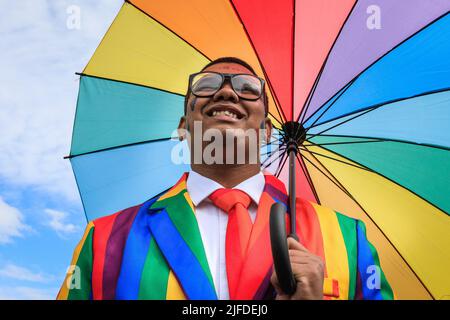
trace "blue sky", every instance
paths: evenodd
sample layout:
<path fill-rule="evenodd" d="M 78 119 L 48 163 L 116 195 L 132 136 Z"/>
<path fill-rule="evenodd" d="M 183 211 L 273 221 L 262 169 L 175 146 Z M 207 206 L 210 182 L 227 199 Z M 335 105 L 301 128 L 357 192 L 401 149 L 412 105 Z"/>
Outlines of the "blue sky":
<path fill-rule="evenodd" d="M 0 299 L 54 299 L 64 278 L 66 269 L 70 263 L 73 250 L 81 238 L 86 222 L 69 161 L 62 158 L 69 153 L 72 128 L 78 90 L 78 78 L 74 72 L 81 72 L 123 3 L 123 0 L 22 0 L 18 1 L 0 0 L 0 180 Z M 72 23 L 79 20 L 79 28 Z"/>

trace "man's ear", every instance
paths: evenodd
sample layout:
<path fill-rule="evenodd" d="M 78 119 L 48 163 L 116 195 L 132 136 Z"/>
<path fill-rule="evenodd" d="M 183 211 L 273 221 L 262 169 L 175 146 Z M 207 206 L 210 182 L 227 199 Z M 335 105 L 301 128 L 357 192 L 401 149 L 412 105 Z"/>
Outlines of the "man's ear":
<path fill-rule="evenodd" d="M 179 124 L 177 129 L 178 135 L 179 140 L 182 141 L 185 139 L 186 139 L 186 131 L 188 131 L 188 122 L 186 116 L 182 116 L 180 119 Z"/>
<path fill-rule="evenodd" d="M 264 121 L 264 128 L 266 131 L 266 135 L 265 137 L 266 143 L 269 143 L 271 140 L 272 131 L 273 127 L 271 120 L 269 117 L 266 117 Z"/>

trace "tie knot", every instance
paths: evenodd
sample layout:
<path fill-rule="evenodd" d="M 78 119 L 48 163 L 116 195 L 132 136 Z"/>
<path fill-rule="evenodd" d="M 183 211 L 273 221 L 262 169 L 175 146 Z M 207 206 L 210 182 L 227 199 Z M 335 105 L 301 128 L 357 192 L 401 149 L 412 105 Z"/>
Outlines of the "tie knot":
<path fill-rule="evenodd" d="M 214 204 L 215 205 L 224 211 L 228 213 L 235 205 L 239 203 L 243 205 L 247 209 L 251 203 L 251 199 L 246 192 L 236 189 L 229 189 L 224 188 L 216 190 L 209 197 Z"/>

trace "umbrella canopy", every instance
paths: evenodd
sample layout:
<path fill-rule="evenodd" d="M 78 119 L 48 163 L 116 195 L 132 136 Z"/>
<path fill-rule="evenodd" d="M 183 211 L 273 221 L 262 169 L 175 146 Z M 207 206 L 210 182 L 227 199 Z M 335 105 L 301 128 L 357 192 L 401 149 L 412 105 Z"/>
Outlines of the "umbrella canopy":
<path fill-rule="evenodd" d="M 282 0 L 178 0 L 158 1 L 130 0 L 125 3 L 81 75 L 70 157 L 88 221 L 142 202 L 174 184 L 184 171 L 189 169 L 187 164 L 174 164 L 170 156 L 179 142 L 171 138 L 182 115 L 188 77 L 213 59 L 224 56 L 234 56 L 249 62 L 268 84 L 269 115 L 278 132 L 286 121 L 299 121 L 306 130 L 306 138 L 300 147 L 296 172 L 297 195 L 364 221 L 371 241 L 378 249 L 383 269 L 398 298 L 444 298 L 450 295 L 450 196 L 450 2 L 446 0 Z M 262 148 L 263 166 L 288 183 L 287 157 L 276 135 L 271 144 Z"/>

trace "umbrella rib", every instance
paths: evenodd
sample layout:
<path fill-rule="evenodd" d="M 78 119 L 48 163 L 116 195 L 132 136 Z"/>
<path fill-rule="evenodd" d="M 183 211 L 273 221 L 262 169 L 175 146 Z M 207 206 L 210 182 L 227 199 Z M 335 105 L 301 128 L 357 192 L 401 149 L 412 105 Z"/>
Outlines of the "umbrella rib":
<path fill-rule="evenodd" d="M 305 147 L 300 149 L 306 151 L 307 151 L 313 154 L 315 154 L 322 157 L 330 159 L 347 165 L 352 166 L 356 168 L 370 172 L 375 173 L 373 170 L 355 165 L 351 163 L 346 162 L 339 159 L 334 158 L 317 152 L 311 151 Z M 315 146 L 314 144 L 313 146 Z"/>
<path fill-rule="evenodd" d="M 278 114 L 281 119 L 282 122 L 284 120 L 282 119 L 286 119 L 284 112 L 279 106 L 280 103 L 279 102 L 274 89 L 268 77 L 268 76 L 262 66 L 261 66 L 263 73 L 267 81 L 267 83 L 269 87 L 270 92 L 271 92 L 274 99 L 275 108 Z M 273 114 L 269 112 L 272 116 L 276 119 L 276 118 Z M 280 121 L 277 122 L 281 123 Z M 280 112 L 281 109 L 281 114 Z M 261 65 L 261 63 L 259 64 Z"/>
<path fill-rule="evenodd" d="M 136 83 L 126 81 L 122 80 L 114 79 L 106 77 L 96 76 L 84 73 L 76 72 L 75 74 L 80 76 L 83 77 L 87 77 L 99 79 L 109 81 L 115 82 L 132 85 L 147 88 L 156 90 L 184 97 L 184 95 L 179 93 L 174 92 L 159 88 L 147 85 Z"/>
<path fill-rule="evenodd" d="M 291 68 L 291 120 L 294 120 L 294 86 L 295 66 L 295 40 L 296 10 L 296 0 L 292 0 L 293 9 L 292 22 L 292 26 L 291 41 L 292 47 Z"/>
<path fill-rule="evenodd" d="M 359 73 L 351 80 L 345 85 L 340 88 L 337 92 L 338 92 L 344 89 L 347 85 L 351 84 L 356 80 L 366 71 L 383 58 L 403 44 L 436 22 L 442 18 L 449 14 L 449 12 L 446 12 L 421 28 L 417 31 L 396 45 L 378 58 Z M 305 119 L 305 123 L 306 122 L 313 116 L 322 109 L 322 107 L 326 105 L 327 103 L 333 99 L 334 95 L 333 96 L 329 98 L 326 102 L 322 104 L 322 106 L 315 111 L 309 116 Z"/>
<path fill-rule="evenodd" d="M 315 121 L 304 131 L 307 131 L 314 126 L 321 117 L 333 106 L 346 91 L 350 88 L 353 83 L 353 81 L 352 80 L 351 84 L 346 87 L 341 91 L 343 92 L 338 93 L 336 98 L 328 107 L 324 109 L 317 119 L 313 120 Z M 307 121 L 306 119 L 305 123 Z"/>
<path fill-rule="evenodd" d="M 310 187 L 313 192 L 314 196 L 316 200 L 319 205 L 321 204 L 318 194 L 312 181 L 312 179 L 308 172 L 301 156 L 300 158 L 298 154 L 296 154 L 297 161 L 298 161 L 301 168 L 304 174 L 307 179 L 308 183 Z"/>
<path fill-rule="evenodd" d="M 265 168 L 269 167 L 273 162 L 277 160 L 284 155 L 282 154 L 275 153 L 271 154 L 267 159 L 265 159 L 261 165 L 262 166 Z M 274 160 L 273 158 L 268 165 L 267 162 L 269 161 L 273 154 L 278 154 L 278 155 Z"/>
<path fill-rule="evenodd" d="M 286 148 L 284 148 L 278 147 L 280 148 L 276 148 L 275 150 L 266 151 L 268 152 L 261 154 L 262 156 L 272 154 L 276 152 L 280 151 L 280 152 L 284 150 Z"/>
<path fill-rule="evenodd" d="M 325 143 L 321 143 L 314 145 L 316 146 L 333 145 L 350 144 L 367 143 L 382 142 L 386 142 L 386 141 L 379 139 L 381 140 L 376 140 L 358 141 L 341 142 Z M 305 144 L 302 146 L 306 147 L 310 146 L 314 146 L 313 144 L 305 145 Z M 308 141 L 307 139 L 306 141 Z"/>
<path fill-rule="evenodd" d="M 388 106 L 391 102 L 387 102 L 376 106 L 373 106 L 365 110 L 364 112 L 357 114 L 354 116 L 323 130 L 318 133 L 314 134 L 313 133 L 311 137 L 309 137 L 310 139 L 316 136 L 326 132 L 344 124 L 351 121 L 368 113 L 372 112 L 372 111 L 384 106 Z M 310 127 L 306 130 L 308 130 L 312 127 Z M 405 100 L 409 98 L 404 99 Z"/>
<path fill-rule="evenodd" d="M 355 160 L 349 158 L 339 153 L 325 147 L 321 147 L 325 150 L 349 161 L 354 162 L 354 163 L 359 166 L 356 166 L 352 164 L 343 162 L 344 163 L 366 171 L 368 171 L 374 174 L 378 175 L 383 178 L 408 191 L 419 198 L 435 208 L 443 214 L 447 216 L 449 216 L 450 214 L 443 210 L 443 209 L 432 203 L 428 200 L 424 198 L 420 195 L 405 186 L 404 186 L 379 172 L 375 171 L 364 165 Z M 337 161 L 342 162 L 341 160 L 331 158 L 329 158 Z M 316 155 L 323 156 L 325 155 L 319 154 Z M 357 167 L 360 166 L 362 167 Z"/>
<path fill-rule="evenodd" d="M 278 127 L 272 123 L 273 128 L 277 129 L 276 130 L 281 132 L 282 131 L 281 128 Z"/>
<path fill-rule="evenodd" d="M 281 173 L 282 170 L 288 158 L 287 153 L 283 153 L 283 156 L 284 160 L 282 160 L 283 162 L 279 168 L 276 170 L 279 172 L 276 172 L 275 176 L 278 178 Z"/>
<path fill-rule="evenodd" d="M 417 142 L 398 139 L 385 138 L 377 137 L 362 136 L 342 135 L 324 134 L 319 136 L 324 137 L 334 137 L 353 138 L 372 139 L 376 139 L 379 141 L 361 141 L 349 142 L 345 142 L 345 144 L 356 143 L 380 142 L 392 142 L 409 144 L 419 146 L 421 147 L 434 148 L 446 151 L 450 151 L 450 147 L 441 146 L 429 144 L 427 143 L 419 143 Z M 340 142 L 342 143 L 333 143 L 315 144 L 315 146 L 329 145 L 334 144 L 344 144 L 344 142 Z M 309 136 L 307 142 L 313 143 L 309 140 Z M 306 145 L 308 146 L 312 146 L 312 144 L 310 145 Z"/>
<path fill-rule="evenodd" d="M 302 111 L 300 113 L 297 118 L 297 122 L 303 123 L 304 118 L 308 108 L 309 108 L 310 102 L 312 99 L 313 94 L 314 96 L 315 91 L 320 79 L 326 64 L 326 62 L 324 62 L 311 88 L 306 100 L 305 101 L 302 107 Z"/>
<path fill-rule="evenodd" d="M 267 83 L 272 94 L 274 99 L 276 109 L 282 121 L 286 121 L 287 119 L 282 108 L 280 104 L 276 93 L 267 74 L 267 73 L 261 59 L 251 38 L 249 33 L 238 12 L 232 0 L 228 0 L 231 6 L 245 33 L 249 42 L 253 49 L 253 50 L 262 70 Z"/>
<path fill-rule="evenodd" d="M 152 19 L 171 32 L 199 53 L 203 56 L 210 61 L 212 61 L 213 60 L 195 46 L 194 46 L 188 41 L 180 35 L 170 28 L 154 17 L 151 16 L 147 13 L 129 1 L 129 0 L 125 0 L 125 2 L 131 5 L 151 19 Z M 272 117 L 276 118 L 272 113 L 268 112 Z M 278 112 L 279 113 L 279 111 L 277 105 L 275 105 Z M 283 119 L 280 113 L 279 116 Z"/>
<path fill-rule="evenodd" d="M 272 134 L 271 137 L 273 137 L 276 139 L 269 141 L 271 142 L 265 143 L 266 142 L 261 142 L 262 147 L 263 146 L 276 144 L 274 143 L 279 142 L 284 138 L 281 137 L 277 138 L 276 136 Z"/>
<path fill-rule="evenodd" d="M 269 111 L 268 110 L 268 114 L 271 115 L 278 124 L 281 124 L 281 122 L 277 119 L 275 115 Z M 276 126 L 272 123 L 272 124 L 274 127 Z"/>
<path fill-rule="evenodd" d="M 163 141 L 172 140 L 171 136 L 168 138 L 162 138 L 151 140 L 142 141 L 133 143 L 116 146 L 92 151 L 71 155 L 64 157 L 64 159 L 70 159 L 81 156 L 112 150 L 122 148 L 134 146 L 144 144 Z"/>
<path fill-rule="evenodd" d="M 133 85 L 145 88 L 156 90 L 167 93 L 177 95 L 181 97 L 185 97 L 185 95 L 167 90 L 147 85 L 120 80 L 104 77 L 91 75 L 89 74 L 76 72 L 75 74 L 81 76 L 89 77 L 103 80 L 121 83 L 131 85 Z M 274 115 L 269 111 L 268 113 L 279 123 L 280 123 Z M 275 124 L 273 126 L 276 128 Z"/>
<path fill-rule="evenodd" d="M 266 152 L 264 155 L 266 154 L 273 153 L 275 152 L 284 150 L 287 147 L 283 146 L 285 147 L 282 147 L 281 143 L 280 145 L 276 145 L 277 147 L 272 150 Z"/>
<path fill-rule="evenodd" d="M 177 33 L 168 27 L 160 21 L 146 12 L 132 3 L 128 0 L 125 0 L 125 2 L 129 4 L 151 19 L 155 21 L 166 29 L 173 33 L 175 35 L 179 38 L 186 43 L 196 51 L 204 57 L 210 61 L 212 60 L 205 54 L 197 48 L 194 46 L 192 44 Z"/>
<path fill-rule="evenodd" d="M 87 223 L 89 223 L 89 220 L 87 214 L 86 208 L 81 191 L 78 181 L 77 176 L 75 170 L 72 170 L 74 175 L 75 180 L 78 192 L 80 196 L 80 199 L 82 204 L 83 210 L 86 220 Z"/>
<path fill-rule="evenodd" d="M 168 30 L 179 38 L 203 56 L 208 60 L 211 61 L 211 58 L 210 58 L 200 50 L 184 38 L 161 22 L 154 17 L 151 16 L 147 13 L 132 3 L 128 0 L 124 0 L 126 1 L 124 2 L 129 4 L 144 14 L 151 19 L 155 21 L 166 29 Z M 184 97 L 185 95 L 177 93 L 172 92 L 167 90 L 157 88 L 145 85 L 138 84 L 119 80 L 104 78 L 80 73 L 79 75 L 84 75 L 102 79 L 121 82 L 124 83 L 136 85 L 153 89 L 155 89 L 166 92 L 179 95 Z M 280 118 L 283 119 L 283 118 L 279 112 L 278 107 L 275 103 L 275 105 L 276 109 L 279 114 Z M 277 119 L 271 112 L 267 112 L 275 119 Z M 273 90 L 271 91 L 275 94 Z"/>
<path fill-rule="evenodd" d="M 317 77 L 316 78 L 315 82 L 308 95 L 307 99 L 304 104 L 302 110 L 297 119 L 297 122 L 304 123 L 303 121 L 305 117 L 311 101 L 321 77 L 332 51 L 333 51 L 334 47 L 342 32 L 342 31 L 351 15 L 352 15 L 354 8 L 356 7 L 357 1 L 355 1 L 346 18 L 341 26 L 339 31 L 336 36 L 330 48 L 322 65 L 319 73 Z"/>
<path fill-rule="evenodd" d="M 307 130 L 336 120 L 344 118 L 351 115 L 356 115 L 356 116 L 327 129 L 325 130 L 329 130 L 337 126 L 359 117 L 377 109 L 384 106 L 389 106 L 390 104 L 399 102 L 424 96 L 445 92 L 450 90 L 450 86 L 446 88 L 439 89 L 428 91 L 407 97 L 400 98 L 387 101 L 368 107 L 356 110 L 334 118 L 325 121 L 318 124 L 315 123 L 320 117 L 316 119 L 312 125 L 307 128 Z M 329 109 L 327 108 L 325 112 Z"/>
<path fill-rule="evenodd" d="M 312 154 L 311 155 L 324 169 L 329 175 L 339 183 L 339 185 L 329 177 L 318 168 L 308 159 L 304 155 L 301 155 L 327 178 L 340 189 L 356 203 L 376 227 L 389 243 L 408 267 L 430 296 L 435 299 L 434 295 L 431 292 L 414 270 L 411 266 L 391 241 L 389 237 L 385 234 L 381 228 L 368 213 L 364 208 L 355 198 L 324 165 Z"/>
<path fill-rule="evenodd" d="M 320 172 L 325 176 L 342 191 L 348 196 L 351 197 L 351 196 L 343 186 L 340 185 L 339 181 L 335 178 L 333 178 L 337 181 L 335 181 L 331 178 L 319 168 L 310 160 L 304 155 L 301 152 L 300 154 L 302 158 L 303 159 L 307 161 L 313 166 Z M 315 160 L 323 166 L 319 160 L 312 154 L 307 150 L 305 151 L 308 151 Z"/>

